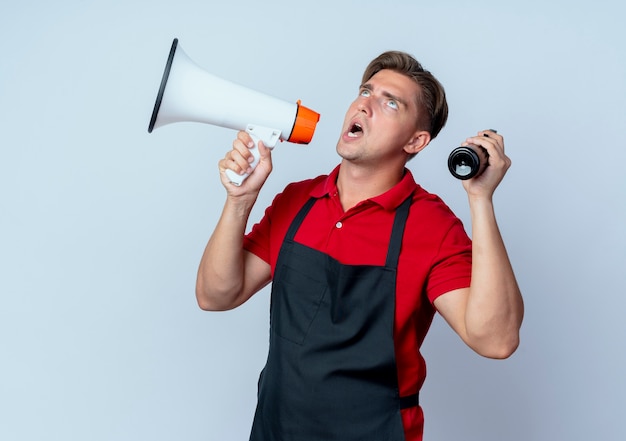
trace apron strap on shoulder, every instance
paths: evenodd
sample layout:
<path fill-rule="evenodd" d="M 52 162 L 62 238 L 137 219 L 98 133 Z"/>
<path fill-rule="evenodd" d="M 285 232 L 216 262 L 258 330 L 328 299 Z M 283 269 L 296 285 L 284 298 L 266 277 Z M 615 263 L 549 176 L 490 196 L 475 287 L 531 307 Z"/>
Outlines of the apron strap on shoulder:
<path fill-rule="evenodd" d="M 408 217 L 412 201 L 412 194 L 397 208 L 395 217 L 390 240 L 386 262 L 386 266 L 389 268 L 397 268 L 406 221 Z"/>

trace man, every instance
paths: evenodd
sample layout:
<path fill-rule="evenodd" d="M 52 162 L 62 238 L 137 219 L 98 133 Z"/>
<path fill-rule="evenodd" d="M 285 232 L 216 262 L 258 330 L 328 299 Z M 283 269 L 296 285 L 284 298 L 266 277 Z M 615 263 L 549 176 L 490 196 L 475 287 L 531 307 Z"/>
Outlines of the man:
<path fill-rule="evenodd" d="M 270 347 L 267 363 L 259 382 L 258 402 L 250 440 L 421 440 L 424 418 L 419 403 L 419 390 L 425 378 L 425 364 L 419 350 L 436 310 L 477 354 L 492 358 L 507 358 L 517 349 L 524 304 L 495 219 L 491 197 L 510 165 L 501 135 L 492 130 L 482 131 L 462 144 L 483 146 L 489 154 L 489 166 L 482 175 L 463 182 L 470 204 L 473 238 L 470 242 L 460 222 L 440 199 L 418 186 L 405 164 L 428 144 L 447 122 L 447 105 L 442 85 L 412 57 L 402 52 L 385 52 L 371 62 L 365 72 L 359 94 L 348 109 L 337 148 L 342 162 L 328 175 L 288 185 L 267 210 L 263 219 L 246 235 L 247 219 L 261 188 L 272 169 L 271 152 L 259 144 L 261 159 L 255 170 L 240 187 L 230 184 L 224 171 L 249 172 L 251 138 L 241 131 L 218 168 L 228 195 L 223 212 L 200 263 L 197 284 L 197 301 L 204 310 L 226 310 L 239 306 L 272 281 Z"/>

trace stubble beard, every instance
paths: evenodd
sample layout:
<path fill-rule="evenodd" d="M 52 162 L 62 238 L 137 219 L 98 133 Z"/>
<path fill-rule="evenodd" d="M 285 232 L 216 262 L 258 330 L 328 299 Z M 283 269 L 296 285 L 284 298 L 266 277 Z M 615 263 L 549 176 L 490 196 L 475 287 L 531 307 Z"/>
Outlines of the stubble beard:
<path fill-rule="evenodd" d="M 349 145 L 343 144 L 341 140 L 337 143 L 336 150 L 338 155 L 344 160 L 352 162 L 359 162 L 363 157 L 363 149 L 359 147 L 355 147 L 354 145 L 350 144 Z"/>

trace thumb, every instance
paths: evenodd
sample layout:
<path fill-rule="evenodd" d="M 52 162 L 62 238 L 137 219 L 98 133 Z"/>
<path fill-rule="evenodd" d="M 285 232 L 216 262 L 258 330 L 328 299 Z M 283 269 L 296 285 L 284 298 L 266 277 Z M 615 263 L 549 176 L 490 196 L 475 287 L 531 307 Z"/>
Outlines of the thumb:
<path fill-rule="evenodd" d="M 269 163 L 271 168 L 271 157 L 272 149 L 266 147 L 263 141 L 259 140 L 257 144 L 259 156 L 259 163 Z"/>

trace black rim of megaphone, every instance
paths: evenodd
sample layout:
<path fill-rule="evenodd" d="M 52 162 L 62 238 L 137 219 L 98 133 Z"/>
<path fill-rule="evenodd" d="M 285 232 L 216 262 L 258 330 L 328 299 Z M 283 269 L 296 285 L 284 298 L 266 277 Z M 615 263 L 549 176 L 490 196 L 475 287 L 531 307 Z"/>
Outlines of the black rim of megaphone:
<path fill-rule="evenodd" d="M 160 88 L 156 100 L 154 108 L 149 125 L 148 132 L 151 133 L 154 127 L 159 111 L 172 65 L 176 50 L 178 42 L 177 37 L 173 41 L 160 86 Z"/>

